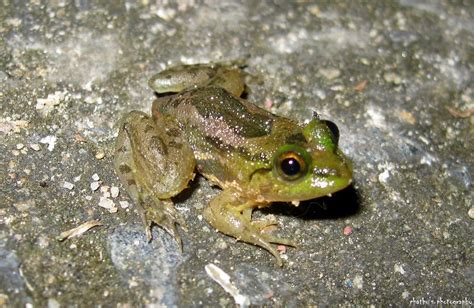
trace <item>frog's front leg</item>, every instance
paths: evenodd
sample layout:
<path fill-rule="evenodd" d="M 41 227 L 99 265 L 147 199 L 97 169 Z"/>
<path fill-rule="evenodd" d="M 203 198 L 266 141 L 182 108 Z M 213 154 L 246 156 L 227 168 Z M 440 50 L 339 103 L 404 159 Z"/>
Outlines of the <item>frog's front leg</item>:
<path fill-rule="evenodd" d="M 176 223 L 185 226 L 185 221 L 175 209 L 170 198 L 182 191 L 193 177 L 193 173 L 195 162 L 192 150 L 184 141 L 177 126 L 172 118 L 163 116 L 159 117 L 155 120 L 141 112 L 132 111 L 121 120 L 119 133 L 116 144 L 114 164 L 116 172 L 125 188 L 140 212 L 143 221 L 146 227 L 147 240 L 151 240 L 151 223 L 155 223 L 162 227 L 174 237 L 181 248 L 181 240 L 176 228 Z"/>
<path fill-rule="evenodd" d="M 224 191 L 213 199 L 204 211 L 204 217 L 214 228 L 223 233 L 234 237 L 238 240 L 253 244 L 262 247 L 271 253 L 276 259 L 278 265 L 282 267 L 283 263 L 279 253 L 271 243 L 280 244 L 291 246 L 296 246 L 291 240 L 279 238 L 266 233 L 261 232 L 266 226 L 275 224 L 275 221 L 267 222 L 258 221 L 252 222 L 251 215 L 253 208 L 258 207 L 257 203 L 246 202 L 245 204 L 241 204 L 241 201 L 229 191 Z"/>

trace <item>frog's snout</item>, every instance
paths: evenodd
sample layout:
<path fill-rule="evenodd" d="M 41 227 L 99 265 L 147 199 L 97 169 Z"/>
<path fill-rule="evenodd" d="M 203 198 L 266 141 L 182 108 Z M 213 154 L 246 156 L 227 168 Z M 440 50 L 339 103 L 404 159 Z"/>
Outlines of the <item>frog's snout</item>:
<path fill-rule="evenodd" d="M 324 162 L 319 161 L 313 166 L 312 173 L 313 180 L 316 186 L 320 186 L 323 185 L 328 191 L 332 190 L 333 192 L 341 189 L 351 184 L 352 180 L 352 166 L 350 160 L 341 154 L 336 157 L 333 156 L 331 159 L 321 160 Z"/>
<path fill-rule="evenodd" d="M 330 166 L 327 165 L 323 167 L 315 166 L 313 169 L 313 175 L 320 177 L 327 178 L 331 177 L 342 178 L 351 178 L 352 176 L 352 169 L 349 162 L 342 161 L 337 164 L 332 164 L 334 165 Z"/>

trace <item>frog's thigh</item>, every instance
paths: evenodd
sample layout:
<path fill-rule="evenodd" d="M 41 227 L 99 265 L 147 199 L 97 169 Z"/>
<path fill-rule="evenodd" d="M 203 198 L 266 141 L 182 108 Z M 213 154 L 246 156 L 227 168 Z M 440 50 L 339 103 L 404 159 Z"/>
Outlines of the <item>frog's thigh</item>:
<path fill-rule="evenodd" d="M 216 75 L 216 68 L 210 65 L 196 64 L 194 65 L 182 65 L 169 68 L 152 76 L 149 82 L 149 86 L 158 93 L 175 92 L 179 92 L 194 86 L 202 86 L 207 83 Z"/>
<path fill-rule="evenodd" d="M 251 220 L 251 213 L 252 209 L 250 207 L 242 211 L 236 210 L 239 204 L 233 195 L 229 192 L 224 191 L 212 200 L 205 210 L 204 215 L 205 219 L 215 228 L 221 232 L 236 238 L 239 240 L 259 246 L 269 251 L 276 259 L 279 266 L 282 266 L 282 260 L 277 250 L 269 243 L 274 243 L 295 246 L 290 240 L 282 239 L 269 235 L 271 234 L 262 233 L 259 224 L 253 224 Z"/>
<path fill-rule="evenodd" d="M 114 163 L 116 171 L 127 191 L 141 213 L 147 228 L 147 238 L 151 238 L 149 227 L 151 222 L 155 222 L 173 235 L 180 244 L 180 239 L 176 229 L 176 222 L 184 226 L 184 221 L 174 208 L 170 198 L 183 190 L 194 175 L 194 159 L 192 151 L 187 144 L 181 144 L 182 140 L 180 135 L 173 128 L 173 122 L 169 119 L 163 118 L 161 123 L 157 124 L 144 113 L 135 111 L 130 113 L 122 119 L 116 145 L 116 150 Z"/>

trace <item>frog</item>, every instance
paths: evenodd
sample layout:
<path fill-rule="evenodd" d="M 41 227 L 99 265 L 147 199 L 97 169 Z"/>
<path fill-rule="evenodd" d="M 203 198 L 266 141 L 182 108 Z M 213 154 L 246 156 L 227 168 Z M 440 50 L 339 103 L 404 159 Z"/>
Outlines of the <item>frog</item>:
<path fill-rule="evenodd" d="M 277 223 L 275 216 L 258 220 L 251 217 L 254 210 L 268 207 L 273 203 L 290 203 L 296 206 L 303 201 L 330 195 L 349 186 L 352 181 L 352 164 L 338 146 L 339 132 L 336 125 L 314 114 L 308 123 L 302 124 L 289 118 L 272 113 L 241 97 L 246 90 L 244 69 L 240 64 L 205 64 L 180 65 L 166 69 L 152 76 L 148 83 L 156 96 L 149 114 L 139 111 L 131 111 L 120 120 L 115 149 L 114 162 L 116 173 L 139 212 L 145 228 L 147 240 L 152 240 L 151 228 L 154 223 L 173 236 L 181 250 L 183 245 L 177 226 L 187 231 L 186 222 L 174 206 L 173 199 L 187 189 L 197 173 L 221 190 L 203 209 L 202 216 L 212 228 L 235 239 L 261 247 L 271 253 L 279 266 L 284 265 L 277 245 L 297 247 L 293 240 L 279 237 L 269 232 Z"/>

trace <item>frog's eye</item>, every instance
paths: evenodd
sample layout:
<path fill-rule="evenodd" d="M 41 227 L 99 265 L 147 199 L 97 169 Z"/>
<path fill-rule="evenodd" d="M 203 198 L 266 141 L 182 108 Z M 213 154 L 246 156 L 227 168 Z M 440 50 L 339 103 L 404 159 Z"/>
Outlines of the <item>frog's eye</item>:
<path fill-rule="evenodd" d="M 331 132 L 333 137 L 333 140 L 336 145 L 338 144 L 339 136 L 339 130 L 337 126 L 334 122 L 328 120 L 324 120 L 324 122 Z"/>
<path fill-rule="evenodd" d="M 307 172 L 310 162 L 310 158 L 306 151 L 302 148 L 295 146 L 289 145 L 281 148 L 277 153 L 274 160 L 274 169 L 279 177 L 284 180 L 287 180 L 291 181 L 299 179 L 304 176 Z"/>

